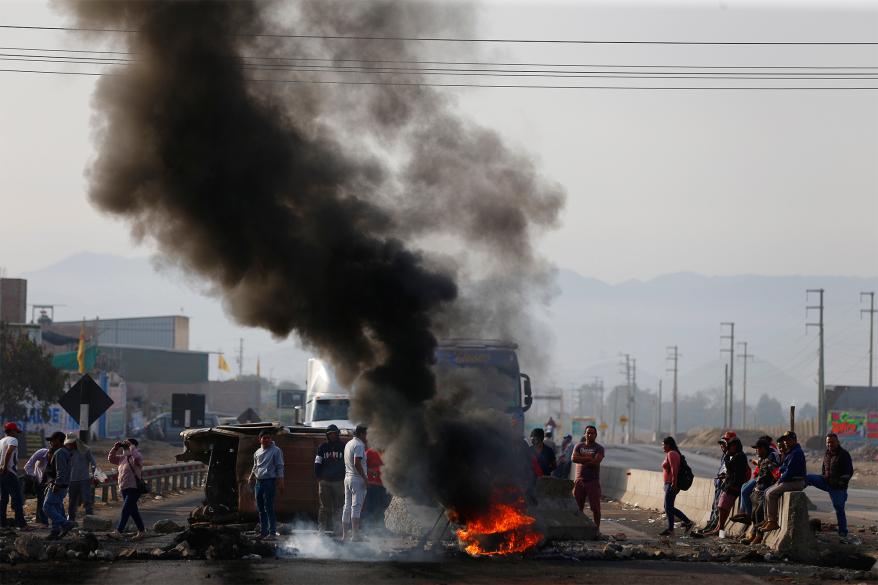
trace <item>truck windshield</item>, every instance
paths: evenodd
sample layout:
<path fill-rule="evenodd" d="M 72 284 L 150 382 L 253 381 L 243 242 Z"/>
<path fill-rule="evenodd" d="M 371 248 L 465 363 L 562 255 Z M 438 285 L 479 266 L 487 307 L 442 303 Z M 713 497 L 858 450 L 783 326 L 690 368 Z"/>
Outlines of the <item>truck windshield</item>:
<path fill-rule="evenodd" d="M 320 399 L 315 402 L 314 412 L 312 418 L 314 421 L 337 420 L 348 420 L 349 399 Z"/>
<path fill-rule="evenodd" d="M 498 401 L 497 406 L 508 409 L 521 407 L 520 384 L 517 362 L 512 352 L 500 351 L 447 350 L 441 349 L 437 353 L 437 363 L 434 369 L 437 377 L 437 387 L 440 392 L 453 392 L 457 390 L 466 390 L 484 397 L 490 397 Z"/>

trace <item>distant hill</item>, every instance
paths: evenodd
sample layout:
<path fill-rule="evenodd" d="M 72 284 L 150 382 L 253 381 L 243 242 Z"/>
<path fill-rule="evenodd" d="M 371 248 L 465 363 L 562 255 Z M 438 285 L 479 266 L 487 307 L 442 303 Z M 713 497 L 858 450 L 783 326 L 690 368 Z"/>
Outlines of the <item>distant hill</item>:
<path fill-rule="evenodd" d="M 551 385 L 577 385 L 602 375 L 608 387 L 624 382 L 618 367 L 618 352 L 626 352 L 638 359 L 638 381 L 641 388 L 656 388 L 659 376 L 670 384 L 664 359 L 666 345 L 678 344 L 680 353 L 680 391 L 686 393 L 722 386 L 724 355 L 720 353 L 720 321 L 736 322 L 736 340 L 747 340 L 756 359 L 749 364 L 748 394 L 756 398 L 764 391 L 786 402 L 816 402 L 817 330 L 805 331 L 805 288 L 826 288 L 827 383 L 865 384 L 868 322 L 859 318 L 859 291 L 878 290 L 878 278 L 783 276 L 749 276 L 713 277 L 690 273 L 669 274 L 647 281 L 633 280 L 614 285 L 567 270 L 559 270 L 557 282 L 559 293 L 544 319 L 553 339 L 541 340 L 551 347 L 549 364 L 529 365 L 540 377 L 534 381 L 537 389 Z M 254 373 L 258 353 L 263 374 L 303 381 L 307 354 L 295 340 L 277 341 L 261 330 L 238 327 L 227 319 L 217 298 L 203 295 L 198 286 L 174 269 L 157 268 L 148 257 L 129 258 L 84 252 L 72 255 L 51 266 L 19 275 L 29 280 L 29 303 L 55 303 L 57 320 L 168 314 L 184 314 L 191 317 L 190 343 L 193 349 L 225 351 L 227 359 L 236 356 L 239 338 L 244 337 L 245 373 Z M 742 361 L 735 361 L 736 394 L 741 391 Z"/>

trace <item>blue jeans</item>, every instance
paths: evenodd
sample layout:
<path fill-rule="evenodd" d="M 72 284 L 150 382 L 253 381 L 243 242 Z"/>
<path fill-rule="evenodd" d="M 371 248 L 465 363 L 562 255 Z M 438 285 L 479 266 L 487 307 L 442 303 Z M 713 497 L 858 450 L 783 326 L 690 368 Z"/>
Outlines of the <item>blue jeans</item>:
<path fill-rule="evenodd" d="M 673 488 L 671 484 L 664 484 L 664 490 L 665 494 L 664 499 L 664 507 L 667 518 L 669 530 L 673 530 L 675 518 L 679 518 L 685 523 L 691 523 L 688 517 L 681 511 L 674 506 L 676 497 L 679 492 L 678 489 Z"/>
<path fill-rule="evenodd" d="M 17 474 L 10 471 L 4 471 L 0 477 L 0 509 L 0 525 L 5 526 L 7 518 L 7 506 L 11 497 L 12 508 L 14 513 L 16 526 L 22 527 L 26 525 L 23 509 L 23 500 L 21 488 Z"/>
<path fill-rule="evenodd" d="M 741 493 L 739 501 L 740 508 L 740 512 L 747 515 L 748 519 L 752 514 L 752 508 L 751 495 L 756 485 L 756 479 L 752 478 L 744 484 L 741 489 Z"/>
<path fill-rule="evenodd" d="M 828 493 L 837 516 L 838 532 L 840 536 L 847 536 L 848 532 L 847 527 L 845 508 L 845 504 L 847 499 L 847 489 L 831 489 L 827 481 L 822 475 L 812 474 L 806 475 L 806 486 L 811 486 Z"/>
<path fill-rule="evenodd" d="M 259 516 L 260 524 L 260 531 L 262 536 L 273 535 L 276 533 L 276 521 L 274 504 L 276 489 L 276 480 L 272 478 L 270 479 L 260 479 L 256 481 L 255 491 L 256 504 Z"/>
<path fill-rule="evenodd" d="M 47 488 L 46 494 L 43 505 L 43 510 L 52 522 L 52 532 L 58 533 L 67 522 L 63 502 L 67 492 L 67 488 L 58 488 L 56 492 L 51 483 Z"/>
<path fill-rule="evenodd" d="M 141 494 L 139 488 L 127 488 L 122 490 L 123 500 L 123 505 L 120 520 L 116 530 L 123 533 L 128 522 L 129 518 L 133 520 L 139 531 L 143 532 L 145 528 L 138 508 L 137 503 Z"/>
<path fill-rule="evenodd" d="M 42 524 L 49 524 L 49 519 L 43 508 L 46 492 L 47 484 L 36 484 L 35 491 L 36 491 L 37 505 L 36 513 L 37 521 Z"/>

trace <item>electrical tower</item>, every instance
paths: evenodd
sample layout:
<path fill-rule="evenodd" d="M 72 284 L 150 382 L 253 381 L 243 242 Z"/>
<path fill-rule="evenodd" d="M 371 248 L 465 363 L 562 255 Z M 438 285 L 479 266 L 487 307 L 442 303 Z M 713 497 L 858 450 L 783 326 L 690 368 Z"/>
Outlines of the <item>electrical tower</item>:
<path fill-rule="evenodd" d="M 636 430 L 635 426 L 636 414 L 637 387 L 636 374 L 637 370 L 636 365 L 636 359 L 632 357 L 632 378 L 631 395 L 630 419 L 629 423 L 631 431 L 631 435 L 636 441 Z"/>
<path fill-rule="evenodd" d="M 819 318 L 817 323 L 806 323 L 806 331 L 808 327 L 818 327 L 819 335 L 819 352 L 818 375 L 818 423 L 820 436 L 824 436 L 826 432 L 825 391 L 825 368 L 824 357 L 825 353 L 824 340 L 824 289 L 806 289 L 806 299 L 810 298 L 809 294 L 816 293 L 819 297 L 819 304 L 815 306 L 806 306 L 806 317 L 809 310 L 818 310 Z"/>
<path fill-rule="evenodd" d="M 721 353 L 729 352 L 729 366 L 728 381 L 727 413 L 728 413 L 726 426 L 729 428 L 733 427 L 734 384 L 734 367 L 735 345 L 734 338 L 735 322 L 721 322 L 721 332 L 724 327 L 729 327 L 729 334 L 725 335 L 721 334 L 720 338 L 729 340 L 729 349 L 721 349 Z"/>
<path fill-rule="evenodd" d="M 243 360 L 244 352 L 243 354 L 244 343 L 244 339 L 240 337 L 239 342 L 239 349 L 238 353 L 237 362 L 239 374 L 238 378 L 240 379 L 243 375 Z"/>
<path fill-rule="evenodd" d="M 737 357 L 743 359 L 742 386 L 742 411 L 741 428 L 746 430 L 747 426 L 746 415 L 747 417 L 747 366 L 748 360 L 752 360 L 754 356 L 748 352 L 748 342 L 744 341 L 738 343 L 739 346 L 743 346 L 743 353 L 739 353 Z"/>
<path fill-rule="evenodd" d="M 631 410 L 632 400 L 631 371 L 631 359 L 630 354 L 620 354 L 621 357 L 624 358 L 624 362 L 620 362 L 620 367 L 625 369 L 619 372 L 624 374 L 626 378 L 626 387 L 627 409 L 626 407 L 627 419 L 624 429 L 624 442 L 630 444 L 631 432 L 631 424 L 632 414 Z"/>
<path fill-rule="evenodd" d="M 678 383 L 678 362 L 680 355 L 678 351 L 678 345 L 666 347 L 668 353 L 665 359 L 672 361 L 673 365 L 667 372 L 673 372 L 672 409 L 672 424 L 671 435 L 676 438 L 678 431 L 678 410 L 677 405 Z"/>
<path fill-rule="evenodd" d="M 869 350 L 868 381 L 868 386 L 873 387 L 873 361 L 874 333 L 874 317 L 876 310 L 874 306 L 875 292 L 861 292 L 860 297 L 861 301 L 864 296 L 869 296 L 870 300 L 870 309 L 861 309 L 860 313 L 861 319 L 863 313 L 868 313 L 870 321 Z"/>

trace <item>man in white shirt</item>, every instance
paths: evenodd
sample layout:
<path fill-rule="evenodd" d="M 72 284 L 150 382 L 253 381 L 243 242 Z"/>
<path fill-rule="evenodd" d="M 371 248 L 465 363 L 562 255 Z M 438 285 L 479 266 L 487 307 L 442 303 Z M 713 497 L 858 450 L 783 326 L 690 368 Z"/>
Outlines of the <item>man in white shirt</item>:
<path fill-rule="evenodd" d="M 15 422 L 7 422 L 4 426 L 5 435 L 0 441 L 0 526 L 6 526 L 7 505 L 10 499 L 15 517 L 15 525 L 21 529 L 27 528 L 24 516 L 22 494 L 17 472 L 18 452 L 18 443 L 17 436 L 21 431 Z"/>
<path fill-rule="evenodd" d="M 342 513 L 342 542 L 348 538 L 348 524 L 351 528 L 350 533 L 352 541 L 361 541 L 360 528 L 360 518 L 365 498 L 367 486 L 366 455 L 367 426 L 357 425 L 354 434 L 354 438 L 345 445 L 344 454 L 345 471 L 344 488 L 344 505 Z"/>

